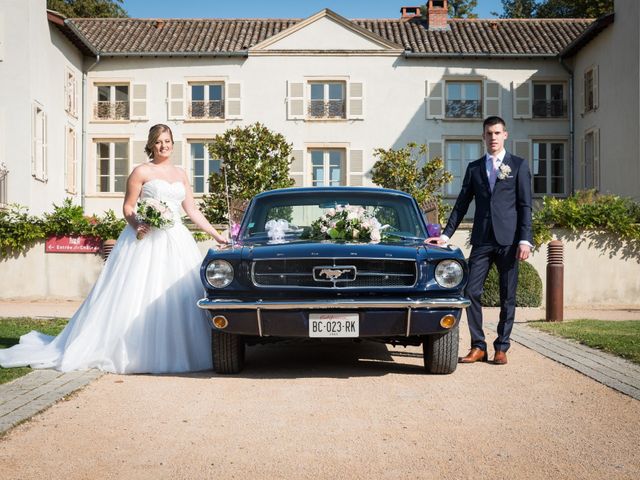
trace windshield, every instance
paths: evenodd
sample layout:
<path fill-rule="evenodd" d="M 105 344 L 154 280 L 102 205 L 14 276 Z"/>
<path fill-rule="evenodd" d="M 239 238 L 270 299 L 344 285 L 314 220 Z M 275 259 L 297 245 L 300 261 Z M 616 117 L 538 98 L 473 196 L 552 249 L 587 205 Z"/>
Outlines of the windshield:
<path fill-rule="evenodd" d="M 244 219 L 240 238 L 252 240 L 268 236 L 268 230 L 279 229 L 288 239 L 313 237 L 314 225 L 318 225 L 318 220 L 331 215 L 338 211 L 345 209 L 364 218 L 373 219 L 378 222 L 385 238 L 426 238 L 424 224 L 413 201 L 406 197 L 387 194 L 373 194 L 369 192 L 307 192 L 298 194 L 287 194 L 270 196 L 259 199 L 248 213 L 249 217 Z"/>

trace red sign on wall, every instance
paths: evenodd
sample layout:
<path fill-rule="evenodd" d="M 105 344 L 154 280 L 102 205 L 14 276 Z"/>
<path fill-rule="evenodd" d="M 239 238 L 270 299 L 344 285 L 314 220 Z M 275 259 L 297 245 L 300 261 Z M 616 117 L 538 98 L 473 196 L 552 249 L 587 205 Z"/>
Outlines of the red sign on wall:
<path fill-rule="evenodd" d="M 61 236 L 63 237 L 51 237 L 46 240 L 45 245 L 45 253 L 95 253 L 100 251 L 101 241 L 98 237 L 81 236 L 75 237 Z"/>

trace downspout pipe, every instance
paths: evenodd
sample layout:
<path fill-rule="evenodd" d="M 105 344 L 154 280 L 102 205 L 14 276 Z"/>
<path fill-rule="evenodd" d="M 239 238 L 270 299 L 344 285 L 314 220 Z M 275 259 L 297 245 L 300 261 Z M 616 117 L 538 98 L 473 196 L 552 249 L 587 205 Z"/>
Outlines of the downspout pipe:
<path fill-rule="evenodd" d="M 570 77 L 569 81 L 568 104 L 568 108 L 570 135 L 570 171 L 571 185 L 570 190 L 572 196 L 575 192 L 575 173 L 576 167 L 575 142 L 574 99 L 574 72 L 569 65 L 567 65 L 563 58 L 559 56 L 559 61 L 562 67 L 568 72 Z"/>

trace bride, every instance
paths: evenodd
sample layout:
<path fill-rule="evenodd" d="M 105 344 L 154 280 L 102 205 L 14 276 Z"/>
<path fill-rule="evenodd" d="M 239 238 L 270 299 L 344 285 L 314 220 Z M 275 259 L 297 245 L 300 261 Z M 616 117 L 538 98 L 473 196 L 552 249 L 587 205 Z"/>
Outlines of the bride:
<path fill-rule="evenodd" d="M 199 267 L 202 259 L 192 235 L 180 221 L 180 205 L 197 226 L 220 243 L 227 243 L 196 207 L 188 178 L 183 170 L 172 165 L 170 161 L 174 141 L 170 127 L 160 124 L 151 127 L 145 150 L 151 161 L 135 168 L 128 179 L 123 211 L 128 224 L 121 234 L 100 275 L 88 296 L 60 334 L 53 337 L 33 331 L 21 337 L 18 345 L 0 352 L 0 365 L 5 368 L 30 365 L 35 368 L 53 368 L 63 371 L 95 368 L 112 373 L 156 373 L 196 371 L 213 368 L 210 350 L 210 328 L 206 312 L 195 306 L 203 291 L 199 276 Z M 136 201 L 150 198 L 161 200 L 173 211 L 174 223 L 169 229 L 156 229 L 140 222 L 136 216 Z"/>

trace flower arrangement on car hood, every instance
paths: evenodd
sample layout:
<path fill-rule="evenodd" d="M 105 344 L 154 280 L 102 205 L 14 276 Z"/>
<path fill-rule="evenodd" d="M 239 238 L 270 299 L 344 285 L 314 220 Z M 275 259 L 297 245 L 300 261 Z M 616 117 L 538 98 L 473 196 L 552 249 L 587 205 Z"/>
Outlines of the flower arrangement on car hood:
<path fill-rule="evenodd" d="M 330 209 L 319 218 L 311 223 L 311 229 L 309 233 L 309 238 L 367 242 L 379 242 L 382 238 L 382 231 L 389 226 L 383 226 L 373 215 L 360 206 L 355 206 L 345 205 Z"/>

